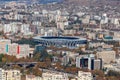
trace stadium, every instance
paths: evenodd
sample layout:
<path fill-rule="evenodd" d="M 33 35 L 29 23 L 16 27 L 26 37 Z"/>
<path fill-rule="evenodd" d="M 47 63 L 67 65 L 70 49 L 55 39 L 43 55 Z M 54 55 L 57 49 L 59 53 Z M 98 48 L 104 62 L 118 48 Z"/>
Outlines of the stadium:
<path fill-rule="evenodd" d="M 64 36 L 60 37 L 62 36 L 57 37 L 51 36 L 40 36 L 42 37 L 38 36 L 36 37 L 35 37 L 32 39 L 36 42 L 34 43 L 42 44 L 43 46 L 47 46 L 47 47 L 51 46 L 60 47 L 75 48 L 79 46 L 87 43 L 87 40 L 85 38 L 71 37 L 66 36 L 68 37 Z"/>

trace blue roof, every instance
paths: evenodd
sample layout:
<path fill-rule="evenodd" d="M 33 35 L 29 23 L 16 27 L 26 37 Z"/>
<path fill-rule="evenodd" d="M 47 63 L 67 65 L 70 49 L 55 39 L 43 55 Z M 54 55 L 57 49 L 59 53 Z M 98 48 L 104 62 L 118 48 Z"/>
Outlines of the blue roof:
<path fill-rule="evenodd" d="M 72 37 L 57 37 L 52 36 L 48 37 L 42 37 L 40 38 L 47 39 L 70 39 L 71 40 L 78 39 L 80 38 Z"/>

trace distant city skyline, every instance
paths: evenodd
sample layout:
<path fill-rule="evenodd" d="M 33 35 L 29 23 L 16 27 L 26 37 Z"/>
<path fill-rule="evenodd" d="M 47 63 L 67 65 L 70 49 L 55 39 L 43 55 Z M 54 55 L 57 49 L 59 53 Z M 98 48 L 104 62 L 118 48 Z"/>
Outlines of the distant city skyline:
<path fill-rule="evenodd" d="M 0 0 L 0 80 L 119 80 L 120 78 L 120 0 Z"/>
<path fill-rule="evenodd" d="M 7 2 L 16 1 L 23 2 L 23 1 L 28 3 L 29 2 L 35 1 L 39 3 L 44 4 L 55 2 L 61 2 L 65 0 L 0 0 L 0 2 L 5 3 L 3 2 Z"/>

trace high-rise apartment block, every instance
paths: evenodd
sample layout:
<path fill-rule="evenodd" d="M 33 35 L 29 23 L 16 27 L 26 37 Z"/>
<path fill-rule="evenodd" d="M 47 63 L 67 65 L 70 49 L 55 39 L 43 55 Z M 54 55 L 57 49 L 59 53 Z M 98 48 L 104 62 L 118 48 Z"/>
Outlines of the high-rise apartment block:
<path fill-rule="evenodd" d="M 103 59 L 95 59 L 94 54 L 91 54 L 87 55 L 81 55 L 77 57 L 76 58 L 76 67 L 84 69 L 94 70 L 97 69 L 99 70 L 102 69 L 102 63 L 103 65 L 102 60 Z"/>
<path fill-rule="evenodd" d="M 29 45 L 23 44 L 24 45 L 20 45 L 16 43 L 11 43 L 11 41 L 9 40 L 0 40 L 0 50 L 1 54 L 6 54 L 16 56 L 18 58 L 25 57 L 29 56 L 30 50 L 30 49 Z"/>

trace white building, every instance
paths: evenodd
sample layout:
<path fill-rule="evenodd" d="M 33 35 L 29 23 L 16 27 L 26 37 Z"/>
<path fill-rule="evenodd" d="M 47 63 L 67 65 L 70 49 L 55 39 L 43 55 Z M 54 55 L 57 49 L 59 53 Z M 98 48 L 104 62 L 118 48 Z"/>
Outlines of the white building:
<path fill-rule="evenodd" d="M 90 15 L 86 15 L 82 20 L 82 23 L 85 24 L 89 24 L 90 20 Z"/>
<path fill-rule="evenodd" d="M 6 54 L 16 56 L 18 58 L 25 57 L 29 56 L 30 50 L 30 49 L 29 45 L 26 44 L 20 45 L 16 43 L 11 43 L 11 40 L 9 40 L 1 39 L 0 42 L 0 54 Z"/>
<path fill-rule="evenodd" d="M 4 33 L 6 33 L 11 32 L 11 28 L 10 24 L 4 24 L 4 30 L 3 28 Z"/>
<path fill-rule="evenodd" d="M 91 73 L 90 72 L 86 72 L 80 71 L 78 73 L 78 79 L 76 80 L 93 80 L 93 77 Z"/>
<path fill-rule="evenodd" d="M 0 68 L 0 80 L 5 80 L 5 76 L 3 72 L 4 72 L 4 70 Z"/>
<path fill-rule="evenodd" d="M 108 23 L 108 18 L 106 13 L 105 12 L 102 16 L 101 22 L 99 23 L 104 24 Z"/>
<path fill-rule="evenodd" d="M 42 78 L 34 75 L 26 75 L 26 80 L 44 80 Z"/>
<path fill-rule="evenodd" d="M 8 33 L 12 32 L 13 33 L 17 33 L 19 28 L 19 26 L 17 26 L 17 23 L 13 22 L 14 23 L 4 24 L 3 29 L 4 33 Z"/>
<path fill-rule="evenodd" d="M 42 76 L 43 80 L 69 80 L 68 77 L 68 75 L 66 74 L 58 73 L 46 72 L 47 73 L 43 73 Z"/>
<path fill-rule="evenodd" d="M 77 57 L 76 58 L 76 67 L 81 68 L 85 68 L 91 70 L 91 66 L 94 66 L 92 65 L 91 64 L 92 59 L 94 59 L 94 54 L 89 54 L 87 55 L 81 55 Z"/>
<path fill-rule="evenodd" d="M 22 24 L 21 27 L 21 34 L 22 32 L 25 36 L 26 35 L 30 33 L 30 27 L 29 29 L 30 25 L 28 24 Z"/>
<path fill-rule="evenodd" d="M 21 74 L 19 70 L 5 70 L 0 68 L 0 80 L 21 80 Z"/>
<path fill-rule="evenodd" d="M 11 40 L 5 39 L 0 39 L 0 53 L 6 53 L 5 45 L 7 44 L 11 44 Z"/>
<path fill-rule="evenodd" d="M 69 56 L 63 56 L 62 61 L 63 65 L 67 65 L 68 64 L 70 60 L 69 61 Z"/>
<path fill-rule="evenodd" d="M 98 51 L 96 54 L 97 58 L 101 58 L 102 59 L 104 63 L 110 63 L 115 61 L 116 57 L 116 52 L 112 50 L 107 50 L 109 51 L 105 50 L 102 50 L 104 51 Z"/>

